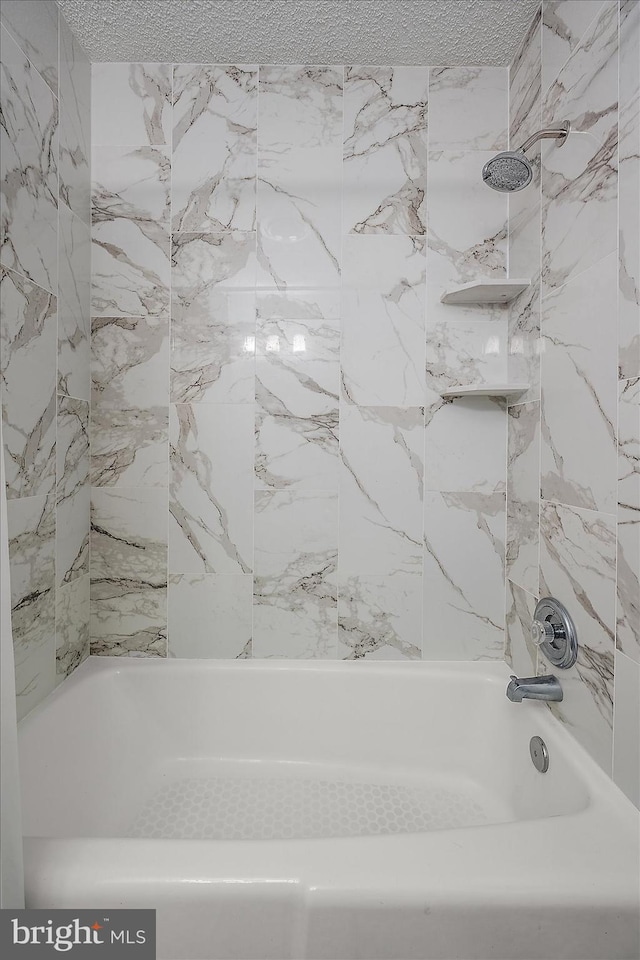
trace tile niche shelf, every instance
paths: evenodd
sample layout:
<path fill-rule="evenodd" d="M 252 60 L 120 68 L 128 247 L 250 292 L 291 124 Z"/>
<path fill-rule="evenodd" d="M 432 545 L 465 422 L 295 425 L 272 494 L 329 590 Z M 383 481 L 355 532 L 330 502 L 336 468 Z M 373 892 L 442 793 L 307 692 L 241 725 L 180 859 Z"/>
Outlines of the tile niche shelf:
<path fill-rule="evenodd" d="M 484 279 L 464 284 L 445 292 L 441 297 L 441 302 L 445 304 L 503 304 L 512 300 L 531 285 L 531 281 L 526 278 L 518 278 L 512 279 L 503 278 L 499 279 Z"/>
<path fill-rule="evenodd" d="M 481 384 L 451 387 L 439 395 L 444 399 L 449 399 L 469 397 L 492 397 L 507 398 L 519 396 L 528 390 L 530 385 L 525 383 L 508 383 L 490 384 L 485 383 Z"/>

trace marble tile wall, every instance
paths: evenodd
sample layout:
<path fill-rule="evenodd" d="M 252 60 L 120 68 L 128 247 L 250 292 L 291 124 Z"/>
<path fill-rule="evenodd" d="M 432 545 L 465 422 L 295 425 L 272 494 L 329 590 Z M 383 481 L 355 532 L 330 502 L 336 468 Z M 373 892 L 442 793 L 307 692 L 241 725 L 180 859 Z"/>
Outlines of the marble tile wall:
<path fill-rule="evenodd" d="M 505 379 L 507 368 L 507 310 L 442 307 L 439 297 L 449 285 L 505 273 L 507 260 L 507 199 L 484 189 L 478 174 L 485 159 L 507 143 L 508 94 L 506 69 L 102 63 L 93 66 L 93 214 L 91 480 L 93 491 L 92 576 L 92 653 L 183 657 L 502 658 L 504 641 L 505 408 L 486 400 L 444 404 L 439 393 L 452 384 Z M 466 550 L 450 549 L 462 537 Z"/>
<path fill-rule="evenodd" d="M 2 129 L 1 137 L 0 340 L 1 395 L 7 483 L 12 613 L 18 716 L 23 716 L 78 665 L 89 653 L 89 472 L 90 174 L 89 169 L 91 69 L 87 59 L 52 0 L 3 0 L 0 14 Z"/>
<path fill-rule="evenodd" d="M 538 127 L 569 119 L 573 130 L 562 149 L 549 140 L 537 154 L 535 187 L 512 197 L 510 209 L 510 271 L 534 277 L 534 288 L 510 305 L 508 366 L 514 379 L 527 376 L 531 391 L 508 409 L 507 553 L 507 658 L 519 673 L 549 672 L 549 665 L 528 640 L 528 626 L 538 597 L 551 594 L 563 601 L 575 618 L 581 643 L 577 665 L 561 677 L 566 698 L 552 709 L 609 774 L 639 805 L 638 734 L 640 727 L 640 474 L 637 461 L 640 444 L 640 299 L 639 290 L 640 246 L 640 4 L 623 0 L 601 0 L 591 3 L 545 0 L 510 70 L 512 148 Z"/>

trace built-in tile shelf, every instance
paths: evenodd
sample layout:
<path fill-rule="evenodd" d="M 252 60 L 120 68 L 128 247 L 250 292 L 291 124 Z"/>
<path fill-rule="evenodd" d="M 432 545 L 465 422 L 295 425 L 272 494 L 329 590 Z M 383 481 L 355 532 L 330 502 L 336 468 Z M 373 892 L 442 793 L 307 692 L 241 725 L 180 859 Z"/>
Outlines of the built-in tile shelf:
<path fill-rule="evenodd" d="M 530 385 L 523 383 L 488 384 L 483 384 L 459 386 L 451 388 L 441 393 L 441 397 L 445 399 L 449 399 L 465 397 L 494 397 L 509 398 L 521 395 L 527 391 Z"/>
<path fill-rule="evenodd" d="M 477 304 L 506 303 L 514 299 L 523 291 L 531 285 L 531 280 L 524 278 L 508 279 L 502 278 L 500 279 L 485 279 L 464 284 L 445 292 L 441 297 L 441 302 L 445 304 Z"/>

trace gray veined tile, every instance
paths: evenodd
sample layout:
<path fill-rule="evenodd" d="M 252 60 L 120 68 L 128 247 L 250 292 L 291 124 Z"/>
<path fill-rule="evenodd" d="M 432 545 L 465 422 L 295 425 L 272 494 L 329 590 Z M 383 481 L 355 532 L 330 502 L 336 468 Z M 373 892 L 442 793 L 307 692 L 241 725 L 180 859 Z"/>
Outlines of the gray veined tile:
<path fill-rule="evenodd" d="M 640 89 L 640 5 L 634 0 L 620 0 L 620 49 L 619 84 L 620 106 L 624 107 L 632 101 L 636 101 L 636 113 L 639 109 L 637 99 Z"/>
<path fill-rule="evenodd" d="M 22 0 L 3 0 L 0 12 L 0 19 L 30 61 L 57 97 L 58 93 L 58 8 L 54 0 L 31 0 L 27 3 Z"/>
<path fill-rule="evenodd" d="M 507 380 L 507 327 L 505 319 L 459 319 L 426 321 L 426 377 L 427 399 L 431 405 L 439 403 L 440 394 L 454 386 L 498 383 Z"/>
<path fill-rule="evenodd" d="M 506 473 L 505 465 L 506 427 L 503 403 L 490 398 L 466 397 L 451 401 L 437 400 L 425 409 L 425 486 L 426 490 L 472 492 L 487 494 L 504 493 Z"/>
<path fill-rule="evenodd" d="M 200 404 L 172 404 L 170 415 L 170 497 L 169 568 L 172 573 L 203 573 L 248 574 L 252 568 L 253 461 L 254 427 L 253 406 L 245 404 Z"/>
<path fill-rule="evenodd" d="M 420 660 L 422 656 L 422 610 L 421 575 L 414 573 L 397 573 L 388 576 L 340 575 L 338 581 L 338 657 L 344 659 L 365 659 L 384 660 L 393 659 Z"/>
<path fill-rule="evenodd" d="M 1 355 L 3 422 L 7 487 L 7 497 L 12 498 L 46 495 L 53 491 L 55 483 L 56 397 L 56 298 L 17 273 L 1 269 L 0 274 L 0 302 L 3 321 L 1 332 Z"/>
<path fill-rule="evenodd" d="M 235 231 L 223 234 L 176 234 L 173 238 L 172 271 L 171 360 L 171 397 L 174 402 L 252 403 L 254 398 L 255 351 L 255 234 Z"/>
<path fill-rule="evenodd" d="M 60 209 L 59 223 L 58 348 L 58 393 L 89 401 L 90 397 L 90 354 L 91 240 L 90 229 L 63 204 Z"/>
<path fill-rule="evenodd" d="M 87 574 L 59 587 L 56 593 L 56 681 L 59 683 L 72 673 L 89 654 L 90 641 L 89 632 L 90 610 L 90 578 Z"/>
<path fill-rule="evenodd" d="M 337 619 L 338 499 L 333 491 L 262 491 L 255 494 L 255 563 L 253 623 L 253 654 L 257 657 L 332 658 L 336 656 Z"/>
<path fill-rule="evenodd" d="M 259 98 L 260 132 L 258 158 L 258 283 L 264 295 L 287 293 L 311 303 L 333 298 L 340 287 L 342 157 L 342 105 L 343 69 L 332 66 L 309 67 L 290 65 L 260 67 Z"/>
<path fill-rule="evenodd" d="M 424 621 L 428 626 L 423 646 L 423 658 L 434 660 L 461 660 L 504 659 L 504 530 L 505 494 L 429 492 L 425 494 L 424 537 Z"/>
<path fill-rule="evenodd" d="M 56 546 L 56 580 L 58 585 L 70 582 L 89 573 L 90 498 L 89 475 L 89 402 L 67 397 L 59 397 L 57 420 L 57 469 L 56 498 L 57 523 Z"/>
<path fill-rule="evenodd" d="M 91 484 L 96 487 L 129 487 L 133 488 L 156 487 L 166 488 L 168 483 L 168 406 L 116 409 L 108 405 L 96 405 L 91 411 Z"/>
<path fill-rule="evenodd" d="M 159 145 L 171 143 L 171 96 L 172 90 L 171 63 L 139 63 L 93 63 L 92 68 L 92 142 L 93 146 L 116 145 Z"/>
<path fill-rule="evenodd" d="M 524 141 L 541 127 L 541 105 L 542 11 L 541 6 L 536 13 L 517 53 L 509 68 L 509 139 L 510 149 L 517 149 Z"/>
<path fill-rule="evenodd" d="M 619 322 L 619 378 L 636 377 L 640 375 L 640 217 L 637 212 L 640 207 L 640 102 L 637 97 L 621 107 L 619 118 L 619 196 L 618 219 L 619 287 L 618 316 Z"/>
<path fill-rule="evenodd" d="M 169 656 L 180 658 L 225 659 L 246 659 L 252 656 L 252 596 L 253 577 L 249 574 L 226 575 L 208 574 L 172 574 L 169 578 Z"/>
<path fill-rule="evenodd" d="M 120 410 L 142 408 L 146 406 L 160 406 L 169 402 L 169 317 L 101 317 L 92 319 L 91 347 L 92 403 L 95 408 Z"/>
<path fill-rule="evenodd" d="M 60 174 L 59 191 L 60 199 L 82 220 L 90 226 L 91 186 L 90 168 L 91 106 L 91 64 L 61 15 L 60 20 Z"/>
<path fill-rule="evenodd" d="M 507 578 L 507 604 L 506 623 L 505 660 L 517 675 L 523 677 L 537 676 L 538 649 L 530 637 L 530 628 L 533 620 L 538 597 L 530 594 Z"/>
<path fill-rule="evenodd" d="M 168 147 L 99 147 L 93 151 L 92 233 L 93 245 L 92 274 L 92 312 L 94 316 L 158 316 L 167 313 L 169 308 L 170 250 L 169 221 L 170 161 Z"/>
<path fill-rule="evenodd" d="M 541 492 L 545 499 L 613 514 L 616 507 L 616 437 L 617 357 L 616 340 L 606 319 L 615 317 L 617 298 L 617 257 L 614 253 L 542 300 L 542 327 L 544 346 L 542 362 L 542 433 Z"/>
<path fill-rule="evenodd" d="M 249 231 L 255 230 L 257 110 L 257 68 L 243 65 L 219 66 L 195 64 L 181 64 L 173 67 L 173 148 L 172 181 L 173 231 L 202 232 L 235 229 Z"/>
<path fill-rule="evenodd" d="M 346 69 L 344 107 L 344 233 L 383 233 L 422 236 L 426 231 L 426 187 L 428 68 L 351 66 Z"/>
<path fill-rule="evenodd" d="M 508 71 L 500 67 L 468 66 L 443 66 L 431 68 L 429 72 L 429 149 L 478 150 L 491 150 L 506 149 L 507 144 L 508 84 Z"/>
<path fill-rule="evenodd" d="M 616 0 L 591 0 L 587 4 L 581 0 L 545 0 L 543 11 L 543 40 L 542 67 L 543 87 L 545 91 L 556 78 L 565 63 L 577 47 L 588 28 L 599 14 L 605 3 L 610 7 L 617 6 Z"/>
<path fill-rule="evenodd" d="M 617 617 L 616 640 L 618 649 L 636 661 L 640 661 L 640 378 L 620 382 L 618 408 L 618 468 Z"/>
<path fill-rule="evenodd" d="M 92 573 L 91 592 L 91 654 L 126 656 L 130 654 L 154 656 L 167 656 L 167 550 L 166 491 L 157 489 L 127 490 L 96 489 L 92 493 L 92 521 L 91 544 Z"/>
<path fill-rule="evenodd" d="M 256 362 L 256 411 L 255 430 L 256 442 L 255 463 L 256 489 L 325 489 L 337 491 L 339 466 L 338 426 L 340 369 L 337 360 L 300 359 L 300 355 L 288 350 L 277 334 L 267 335 L 264 352 Z"/>
<path fill-rule="evenodd" d="M 540 464 L 540 403 L 524 403 L 508 408 L 507 513 L 507 532 L 506 571 L 509 579 L 536 597 L 539 587 L 539 488 Z"/>
<path fill-rule="evenodd" d="M 615 674 L 615 694 L 613 774 L 614 781 L 636 806 L 640 808 L 640 751 L 639 747 L 640 713 L 640 664 L 634 662 L 619 653 L 616 657 Z"/>
<path fill-rule="evenodd" d="M 58 102 L 49 87 L 16 45 L 5 29 L 0 27 L 2 62 L 0 78 L 0 98 L 3 120 L 0 138 L 0 178 L 2 185 L 0 200 L 0 260 L 6 266 L 14 269 L 47 290 L 55 293 L 57 282 L 58 161 Z"/>
<path fill-rule="evenodd" d="M 344 392 L 352 402 L 365 406 L 416 406 L 424 404 L 424 329 L 426 270 L 426 244 L 424 238 L 415 238 L 377 235 L 364 237 L 350 236 L 344 239 L 342 344 L 341 353 Z"/>
<path fill-rule="evenodd" d="M 612 743 L 615 609 L 616 599 L 616 534 L 614 517 L 558 504 L 543 503 L 541 510 L 541 568 L 540 595 L 557 597 L 567 607 L 576 625 L 579 641 L 578 659 L 576 665 L 563 673 L 562 682 L 564 698 L 561 704 L 552 704 L 551 708 L 606 772 L 611 773 Z M 538 672 L 550 672 L 549 665 L 540 653 Z"/>
<path fill-rule="evenodd" d="M 618 129 L 618 37 L 617 4 L 605 2 L 597 19 L 593 22 L 545 95 L 542 116 L 544 127 L 565 119 L 571 121 L 571 135 L 561 147 L 551 139 L 542 146 L 542 192 L 543 294 L 562 285 L 617 249 Z"/>
<path fill-rule="evenodd" d="M 422 512 L 424 461 L 424 408 L 361 408 L 342 403 L 340 429 L 341 460 L 340 477 L 340 555 L 341 573 L 377 575 L 390 575 L 396 572 L 417 573 L 422 567 Z"/>
<path fill-rule="evenodd" d="M 55 535 L 56 523 L 53 497 L 34 496 L 8 501 L 7 509 L 11 587 L 12 625 L 16 678 L 16 689 L 18 717 L 22 717 L 51 691 L 55 684 Z"/>

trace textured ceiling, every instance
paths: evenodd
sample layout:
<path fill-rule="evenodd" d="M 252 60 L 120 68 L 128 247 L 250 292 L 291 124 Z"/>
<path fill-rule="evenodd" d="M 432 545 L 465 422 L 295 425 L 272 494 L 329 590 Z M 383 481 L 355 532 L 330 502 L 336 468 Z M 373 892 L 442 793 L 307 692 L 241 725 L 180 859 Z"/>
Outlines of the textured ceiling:
<path fill-rule="evenodd" d="M 539 0 L 57 0 L 69 24 L 93 61 L 134 61 L 300 63 L 436 64 L 468 64 L 508 66 L 539 4 Z"/>

